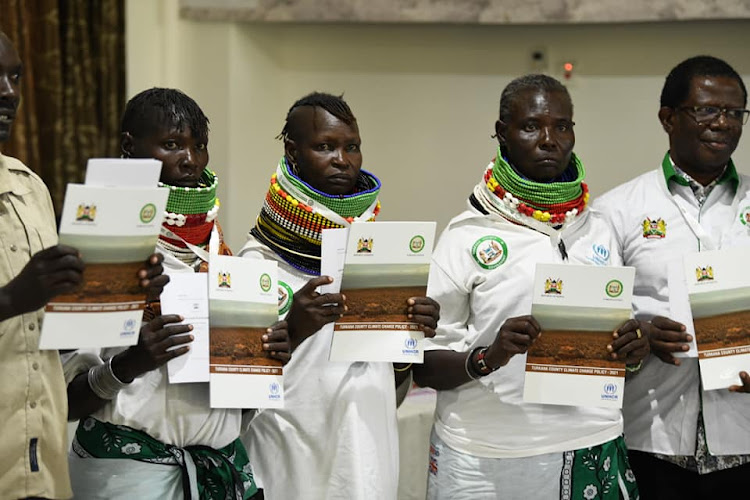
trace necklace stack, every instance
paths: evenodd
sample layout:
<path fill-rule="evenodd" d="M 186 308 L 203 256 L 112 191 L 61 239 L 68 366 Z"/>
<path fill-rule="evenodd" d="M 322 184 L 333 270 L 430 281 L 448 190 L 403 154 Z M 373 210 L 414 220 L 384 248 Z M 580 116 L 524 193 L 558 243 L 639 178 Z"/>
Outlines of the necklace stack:
<path fill-rule="evenodd" d="M 483 177 L 483 181 L 478 184 L 474 191 L 474 197 L 481 206 L 489 212 L 496 212 L 510 220 L 534 227 L 541 224 L 556 229 L 567 224 L 583 212 L 589 200 L 588 186 L 583 182 L 585 171 L 579 159 L 573 155 L 569 169 L 575 169 L 575 179 L 571 181 L 542 183 L 522 178 L 510 164 L 502 158 L 500 149 L 494 162 L 489 165 Z"/>
<path fill-rule="evenodd" d="M 204 249 L 207 245 L 219 211 L 220 203 L 216 195 L 218 183 L 218 176 L 212 171 L 206 168 L 201 176 L 198 187 L 182 187 L 159 183 L 159 187 L 164 187 L 170 190 L 160 236 L 159 241 L 160 246 L 179 260 L 189 265 L 193 265 L 201 260 L 189 246 L 197 247 Z"/>
<path fill-rule="evenodd" d="M 378 196 L 381 182 L 373 175 L 361 169 L 354 193 L 349 195 L 329 195 L 315 189 L 293 173 L 285 158 L 281 159 L 275 174 L 271 176 L 270 185 L 263 206 L 251 234 L 271 249 L 292 267 L 305 273 L 316 275 L 320 274 L 320 268 L 322 233 L 323 229 L 347 227 L 353 222 L 374 220 L 380 211 Z"/>

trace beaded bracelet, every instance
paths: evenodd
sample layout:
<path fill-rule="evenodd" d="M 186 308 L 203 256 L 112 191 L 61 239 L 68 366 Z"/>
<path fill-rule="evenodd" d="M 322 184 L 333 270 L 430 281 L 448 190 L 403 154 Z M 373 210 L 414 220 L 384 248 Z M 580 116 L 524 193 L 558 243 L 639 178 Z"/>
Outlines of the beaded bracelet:
<path fill-rule="evenodd" d="M 485 360 L 486 354 L 489 348 L 485 347 L 480 349 L 476 355 L 476 365 L 477 363 L 479 374 L 486 375 L 490 373 L 494 370 L 487 365 Z"/>
<path fill-rule="evenodd" d="M 483 376 L 482 372 L 477 372 L 474 368 L 472 361 L 476 352 L 482 349 L 485 349 L 485 347 L 481 346 L 471 350 L 465 361 L 465 370 L 468 376 L 473 380 L 477 380 Z"/>
<path fill-rule="evenodd" d="M 627 372 L 633 373 L 638 371 L 642 368 L 643 364 L 643 359 L 636 364 L 634 365 L 626 365 L 625 368 Z"/>
<path fill-rule="evenodd" d="M 88 384 L 96 396 L 104 400 L 112 400 L 117 396 L 118 392 L 129 385 L 119 380 L 114 373 L 112 367 L 112 357 L 103 364 L 96 366 L 90 368 L 87 375 Z"/>

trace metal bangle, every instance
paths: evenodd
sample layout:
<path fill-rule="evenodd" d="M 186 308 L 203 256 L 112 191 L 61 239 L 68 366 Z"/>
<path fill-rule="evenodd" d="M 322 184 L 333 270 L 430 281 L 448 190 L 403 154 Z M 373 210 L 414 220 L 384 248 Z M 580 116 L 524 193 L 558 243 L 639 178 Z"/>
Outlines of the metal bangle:
<path fill-rule="evenodd" d="M 108 372 L 114 382 L 122 388 L 130 384 L 121 381 L 114 373 L 112 366 L 112 361 L 114 357 L 115 356 L 113 356 L 108 359 L 106 364 L 107 366 Z"/>
<path fill-rule="evenodd" d="M 405 367 L 401 368 L 397 368 L 394 366 L 393 368 L 395 372 L 403 372 L 407 371 L 412 368 L 412 363 L 408 363 Z"/>
<path fill-rule="evenodd" d="M 130 384 L 124 383 L 117 378 L 114 373 L 111 367 L 112 357 L 106 363 L 90 368 L 87 375 L 88 384 L 94 394 L 101 399 L 106 400 L 111 400 L 115 398 L 118 392 Z"/>

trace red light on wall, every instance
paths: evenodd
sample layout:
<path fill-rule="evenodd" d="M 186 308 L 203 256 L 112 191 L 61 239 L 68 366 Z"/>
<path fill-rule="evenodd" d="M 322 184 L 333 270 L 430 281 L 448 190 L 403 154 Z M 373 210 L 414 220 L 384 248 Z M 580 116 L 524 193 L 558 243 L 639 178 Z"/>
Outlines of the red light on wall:
<path fill-rule="evenodd" d="M 569 80 L 572 76 L 574 67 L 574 64 L 571 62 L 565 62 L 563 65 L 564 74 L 563 75 L 565 80 Z"/>

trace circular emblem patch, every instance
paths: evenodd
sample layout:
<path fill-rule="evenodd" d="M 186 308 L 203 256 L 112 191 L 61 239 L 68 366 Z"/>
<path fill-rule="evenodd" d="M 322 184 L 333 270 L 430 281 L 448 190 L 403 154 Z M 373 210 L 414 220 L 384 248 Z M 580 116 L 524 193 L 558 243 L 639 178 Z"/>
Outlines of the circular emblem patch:
<path fill-rule="evenodd" d="M 508 252 L 506 243 L 500 238 L 496 236 L 489 235 L 481 238 L 475 242 L 472 248 L 472 255 L 475 260 L 482 268 L 489 269 L 494 269 L 501 265 L 506 261 Z"/>
<path fill-rule="evenodd" d="M 614 298 L 619 297 L 623 292 L 623 284 L 618 280 L 610 280 L 606 285 L 605 292 L 609 297 Z"/>
<path fill-rule="evenodd" d="M 271 279 L 269 275 L 264 273 L 260 277 L 259 283 L 261 288 L 264 292 L 268 292 L 271 288 Z"/>
<path fill-rule="evenodd" d="M 148 203 L 141 208 L 140 215 L 140 219 L 142 223 L 149 223 L 153 221 L 156 215 L 156 207 L 153 203 Z"/>
<path fill-rule="evenodd" d="M 293 297 L 293 292 L 292 288 L 283 281 L 279 280 L 278 283 L 278 301 L 279 315 L 284 315 L 290 309 Z"/>
<path fill-rule="evenodd" d="M 746 206 L 745 208 L 741 210 L 739 217 L 740 217 L 740 220 L 743 225 L 750 226 L 750 206 Z"/>
<path fill-rule="evenodd" d="M 417 235 L 410 239 L 409 248 L 411 252 L 415 253 L 419 253 L 424 249 L 425 243 L 424 239 L 421 235 Z"/>

